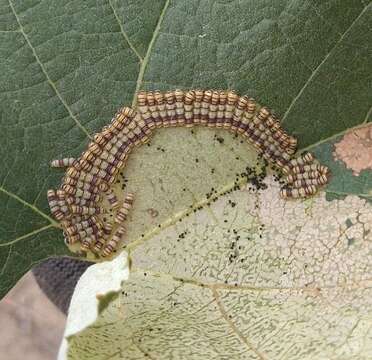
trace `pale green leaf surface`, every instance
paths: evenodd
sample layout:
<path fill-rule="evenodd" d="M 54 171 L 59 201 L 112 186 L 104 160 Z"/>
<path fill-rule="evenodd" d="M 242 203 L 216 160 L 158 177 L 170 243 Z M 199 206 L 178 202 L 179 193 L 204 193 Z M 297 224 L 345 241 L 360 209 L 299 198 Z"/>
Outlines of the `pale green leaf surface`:
<path fill-rule="evenodd" d="M 372 206 L 367 201 L 356 196 L 349 196 L 342 200 L 326 201 L 324 193 L 303 202 L 281 200 L 278 195 L 279 185 L 268 177 L 268 188 L 257 193 L 244 189 L 222 197 L 211 205 L 168 227 L 132 250 L 132 270 L 129 280 L 123 283 L 121 293 L 101 315 L 95 323 L 79 334 L 69 338 L 70 344 L 69 359 L 146 359 L 325 359 L 370 359 L 372 352 L 371 284 L 372 266 L 371 242 Z M 79 301 L 79 293 L 75 293 L 75 302 Z"/>
<path fill-rule="evenodd" d="M 80 278 L 76 286 L 75 291 L 70 303 L 67 323 L 63 340 L 59 350 L 58 359 L 65 359 L 68 348 L 68 337 L 82 330 L 93 323 L 96 319 L 98 314 L 105 310 L 113 300 L 117 298 L 123 280 L 127 280 L 129 276 L 129 270 L 127 260 L 127 254 L 122 252 L 111 261 L 107 261 L 88 268 Z"/>
<path fill-rule="evenodd" d="M 1 0 L 0 5 L 0 90 L 1 160 L 0 245 L 1 291 L 5 292 L 34 262 L 49 255 L 66 253 L 60 233 L 50 219 L 45 197 L 46 189 L 57 186 L 61 173 L 48 168 L 48 162 L 53 158 L 78 154 L 88 142 L 88 136 L 105 124 L 119 106 L 131 103 L 136 88 L 165 89 L 199 87 L 232 88 L 252 95 L 284 116 L 284 126 L 299 138 L 301 146 L 310 146 L 371 118 L 371 30 L 372 8 L 369 1 L 320 1 L 316 2 L 290 1 L 151 1 L 138 3 L 134 1 L 31 1 Z M 234 187 L 235 175 L 244 171 L 246 166 L 255 167 L 255 158 L 251 148 L 228 134 L 198 129 L 192 134 L 182 128 L 160 131 L 150 146 L 138 150 L 131 156 L 125 175 L 129 180 L 126 186 L 136 192 L 136 204 L 128 230 L 128 240 L 137 245 L 135 252 L 143 251 L 141 239 L 150 244 L 169 229 L 177 230 L 176 221 L 185 218 L 189 206 L 205 205 L 203 212 L 219 223 L 223 220 L 208 207 L 205 197 L 212 187 L 221 193 Z M 259 256 L 261 250 L 252 258 L 253 276 L 259 277 L 261 266 L 269 267 Z M 235 221 L 242 222 L 255 237 L 259 233 L 249 219 L 236 215 Z M 162 249 L 160 265 L 175 254 Z M 157 218 L 150 217 L 148 209 L 158 210 Z M 214 138 L 217 133 L 226 139 L 222 144 Z M 192 263 L 178 265 L 183 269 L 193 268 Z M 210 261 L 222 258 L 218 250 Z M 151 259 L 141 258 L 137 260 L 137 266 Z M 222 196 L 221 201 L 226 202 L 230 197 Z M 199 234 L 195 232 L 193 240 L 199 239 Z M 204 229 L 210 219 L 205 218 Z"/>

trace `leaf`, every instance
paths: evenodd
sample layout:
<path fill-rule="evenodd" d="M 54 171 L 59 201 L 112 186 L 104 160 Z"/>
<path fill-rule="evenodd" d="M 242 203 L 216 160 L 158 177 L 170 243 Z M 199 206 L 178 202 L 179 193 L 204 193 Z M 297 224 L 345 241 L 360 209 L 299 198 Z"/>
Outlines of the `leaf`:
<path fill-rule="evenodd" d="M 70 339 L 70 359 L 113 357 L 142 358 L 215 358 L 283 358 L 290 359 L 307 358 L 366 359 L 371 356 L 370 339 L 371 309 L 370 202 L 353 196 L 327 202 L 324 193 L 307 201 L 284 202 L 278 199 L 278 185 L 269 178 L 267 189 L 256 194 L 236 189 L 236 182 L 244 182 L 245 166 L 256 167 L 256 159 L 251 149 L 229 134 L 202 129 L 166 129 L 155 136 L 149 147 L 143 147 L 134 153 L 126 169 L 127 188 L 136 193 L 136 204 L 128 231 L 129 249 L 132 262 L 130 281 L 124 283 L 119 301 L 113 301 L 92 326 Z M 212 66 L 206 59 L 196 65 L 203 69 L 197 77 L 183 76 L 187 71 L 187 53 L 198 46 L 187 46 L 188 42 L 203 42 L 200 56 L 218 53 L 211 38 L 218 31 L 205 19 L 205 33 L 188 31 L 187 36 L 177 35 L 178 30 L 167 23 L 176 17 L 180 8 L 172 4 L 165 15 L 153 51 L 167 48 L 166 52 L 154 52 L 147 68 L 148 88 L 196 87 L 205 81 L 211 87 L 241 87 L 241 92 L 257 93 L 260 100 L 266 97 L 285 115 L 284 123 L 291 127 L 291 115 L 297 120 L 293 130 L 305 146 L 331 167 L 333 177 L 326 196 L 357 194 L 369 199 L 371 188 L 370 171 L 366 170 L 357 177 L 333 156 L 334 145 L 350 127 L 369 121 L 371 105 L 368 100 L 362 113 L 353 102 L 361 102 L 366 92 L 350 93 L 344 84 L 370 89 L 367 78 L 358 76 L 347 57 L 352 54 L 349 36 L 369 37 L 371 32 L 353 32 L 371 17 L 370 7 L 363 8 L 332 42 L 295 92 L 286 82 L 281 81 L 282 99 L 277 100 L 268 82 L 281 76 L 268 76 L 282 68 L 288 69 L 282 80 L 288 81 L 288 72 L 303 76 L 304 69 L 297 72 L 281 63 L 281 68 L 268 62 L 264 77 L 258 64 L 252 61 L 253 72 L 244 75 L 241 66 L 236 66 L 235 82 L 221 83 L 230 73 L 215 59 Z M 335 4 L 324 17 L 329 20 L 326 30 L 318 25 L 311 27 L 319 38 L 328 39 L 329 24 L 339 22 Z M 258 21 L 259 39 L 272 38 L 273 30 L 264 26 L 266 21 L 257 19 L 261 9 L 253 9 L 254 18 L 246 21 Z M 195 26 L 197 15 L 187 16 L 190 7 L 181 6 L 186 25 Z M 306 48 L 312 41 L 300 42 L 296 45 L 313 57 L 318 53 Z M 333 81 L 326 98 L 320 89 L 331 77 Z M 349 65 L 349 71 L 340 69 L 333 63 L 337 61 Z M 304 113 L 295 113 L 297 103 L 303 101 Z M 229 42 L 232 66 L 237 59 Z M 213 10 L 199 14 L 203 19 L 213 15 Z M 237 22 L 241 11 L 230 18 Z M 346 49 L 341 58 L 333 54 Z M 260 81 L 266 84 L 260 95 Z M 306 9 L 290 9 L 298 14 Z M 302 38 L 312 38 L 306 30 Z M 250 52 L 242 46 L 238 53 Z M 250 89 L 247 78 L 255 85 Z M 185 60 L 175 64 L 176 57 Z M 254 59 L 263 55 L 258 50 Z M 314 101 L 318 106 L 306 106 Z M 283 61 L 279 56 L 274 60 Z"/>
<path fill-rule="evenodd" d="M 313 148 L 313 152 L 318 157 L 320 161 L 330 167 L 333 175 L 333 180 L 327 187 L 327 194 L 328 198 L 335 196 L 344 196 L 348 194 L 354 194 L 368 199 L 372 199 L 372 154 L 372 147 L 371 134 L 372 128 L 371 123 L 348 131 L 344 136 L 338 136 L 330 141 L 320 144 Z"/>
<path fill-rule="evenodd" d="M 69 338 L 70 346 L 69 359 L 86 359 L 119 358 L 138 359 L 147 358 L 203 359 L 207 358 L 252 359 L 284 358 L 289 359 L 369 359 L 372 353 L 371 342 L 371 283 L 372 265 L 371 244 L 372 204 L 355 196 L 349 196 L 342 200 L 326 201 L 324 193 L 303 202 L 281 200 L 278 196 L 279 185 L 268 177 L 268 188 L 257 192 L 246 190 L 235 191 L 217 200 L 209 208 L 205 208 L 138 245 L 132 252 L 132 268 L 129 280 L 123 283 L 119 299 L 114 301 L 101 313 L 96 322 L 80 333 Z M 74 296 L 79 309 L 87 307 L 77 291 Z M 79 287 L 84 290 L 90 287 L 87 279 Z M 95 278 L 93 265 L 90 278 Z"/>
<path fill-rule="evenodd" d="M 140 6 L 135 3 L 109 1 L 87 2 L 73 1 L 1 1 L 0 42 L 0 126 L 1 130 L 0 163 L 0 292 L 2 297 L 32 265 L 50 256 L 68 254 L 68 250 L 64 244 L 61 230 L 51 218 L 46 198 L 47 189 L 57 187 L 63 173 L 49 167 L 49 161 L 66 155 L 77 156 L 88 144 L 88 137 L 103 126 L 120 105 L 130 103 L 140 68 L 140 58 L 144 54 L 151 39 L 164 3 L 160 1 L 143 1 Z M 139 55 L 133 52 L 132 47 L 137 47 Z"/>
<path fill-rule="evenodd" d="M 172 89 L 176 87 L 231 88 L 256 96 L 260 103 L 269 105 L 284 117 L 284 126 L 299 138 L 302 148 L 336 136 L 351 127 L 371 120 L 370 81 L 369 77 L 371 33 L 368 27 L 372 17 L 370 1 L 334 1 L 301 4 L 286 1 L 244 2 L 151 1 L 132 4 L 126 1 L 78 2 L 45 1 L 32 3 L 11 0 L 2 4 L 0 62 L 4 70 L 1 74 L 1 127 L 4 138 L 1 147 L 1 175 L 0 251 L 1 289 L 4 293 L 33 263 L 49 255 L 66 253 L 60 232 L 49 218 L 45 197 L 46 189 L 57 186 L 61 174 L 48 168 L 48 160 L 68 155 L 77 156 L 88 142 L 88 135 L 102 127 L 121 104 L 130 104 L 135 90 L 142 88 Z M 139 189 L 128 238 L 132 244 L 141 244 L 141 239 L 151 240 L 160 229 L 160 235 L 179 218 L 183 219 L 190 205 L 206 204 L 205 196 L 213 187 L 221 194 L 234 187 L 235 175 L 254 163 L 251 150 L 244 144 L 238 144 L 229 134 L 221 133 L 225 139 L 223 145 L 214 139 L 215 132 L 198 128 L 193 135 L 181 128 L 159 132 L 150 148 L 143 148 L 134 153 L 127 168 L 128 188 Z M 150 220 L 148 210 L 156 205 L 158 217 Z"/>
<path fill-rule="evenodd" d="M 90 325 L 95 321 L 99 313 L 105 310 L 110 303 L 118 297 L 118 291 L 120 290 L 122 281 L 128 279 L 129 273 L 126 254 L 122 251 L 115 259 L 97 264 L 94 268 L 92 266 L 85 271 L 80 278 L 74 291 L 80 295 L 72 297 L 68 316 L 69 320 L 65 332 L 65 338 L 70 336 Z M 63 358 L 68 348 L 68 343 L 64 338 L 59 351 L 59 358 Z"/>

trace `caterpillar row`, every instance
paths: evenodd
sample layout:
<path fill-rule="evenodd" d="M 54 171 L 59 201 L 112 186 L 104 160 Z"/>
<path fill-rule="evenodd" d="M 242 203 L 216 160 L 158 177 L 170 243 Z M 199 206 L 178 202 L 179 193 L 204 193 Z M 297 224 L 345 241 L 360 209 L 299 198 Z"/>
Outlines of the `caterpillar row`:
<path fill-rule="evenodd" d="M 47 195 L 52 215 L 60 222 L 63 228 L 66 242 L 72 244 L 79 242 L 81 250 L 86 251 L 90 250 L 102 257 L 110 256 L 114 252 L 125 233 L 125 221 L 134 200 L 133 194 L 127 194 L 121 202 L 109 185 L 114 183 L 119 172 L 123 167 L 132 149 L 147 142 L 156 128 L 181 126 L 190 127 L 198 125 L 213 128 L 223 128 L 233 133 L 240 134 L 252 144 L 263 158 L 276 167 L 286 176 L 286 184 L 280 191 L 282 198 L 296 198 L 314 195 L 319 187 L 328 183 L 330 174 L 328 168 L 317 163 L 313 155 L 309 152 L 294 158 L 297 147 L 297 139 L 287 134 L 281 126 L 279 120 L 268 108 L 259 106 L 254 99 L 247 96 L 238 96 L 234 91 L 192 90 L 186 91 L 176 90 L 163 93 L 158 91 L 138 93 L 136 110 L 126 107 L 119 110 L 109 125 L 104 127 L 95 137 L 78 159 L 68 158 L 52 161 L 50 166 L 67 168 L 59 190 L 49 190 Z M 116 212 L 114 222 L 102 221 L 100 214 L 106 212 L 98 205 L 104 197 Z"/>

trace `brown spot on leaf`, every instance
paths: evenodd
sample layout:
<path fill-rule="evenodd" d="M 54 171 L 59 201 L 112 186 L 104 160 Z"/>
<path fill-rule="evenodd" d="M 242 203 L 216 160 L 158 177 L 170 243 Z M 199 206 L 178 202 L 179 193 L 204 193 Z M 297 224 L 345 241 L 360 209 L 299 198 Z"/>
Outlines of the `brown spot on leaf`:
<path fill-rule="evenodd" d="M 335 160 L 343 161 L 346 167 L 352 170 L 354 176 L 359 176 L 362 170 L 372 170 L 372 124 L 361 128 L 353 130 L 345 134 L 341 141 L 335 144 L 335 148 L 333 155 Z"/>

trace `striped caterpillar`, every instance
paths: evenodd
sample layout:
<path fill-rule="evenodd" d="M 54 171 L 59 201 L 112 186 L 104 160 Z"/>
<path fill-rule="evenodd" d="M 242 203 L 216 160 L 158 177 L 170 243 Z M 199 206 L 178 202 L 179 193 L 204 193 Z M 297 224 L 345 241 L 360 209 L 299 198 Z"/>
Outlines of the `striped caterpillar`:
<path fill-rule="evenodd" d="M 81 250 L 86 251 L 90 250 L 100 256 L 105 257 L 112 255 L 125 234 L 125 229 L 123 225 L 133 204 L 134 198 L 133 194 L 127 194 L 123 201 L 119 201 L 115 193 L 110 187 L 115 181 L 120 170 L 125 164 L 132 149 L 147 142 L 156 128 L 183 126 L 187 127 L 200 126 L 225 129 L 235 134 L 239 134 L 250 142 L 261 156 L 271 164 L 276 166 L 286 177 L 287 184 L 279 191 L 283 198 L 294 198 L 307 197 L 315 194 L 319 187 L 328 183 L 330 174 L 328 168 L 317 163 L 313 155 L 309 153 L 294 157 L 297 147 L 297 139 L 287 134 L 281 126 L 279 120 L 268 108 L 259 106 L 254 99 L 247 96 L 239 96 L 233 91 L 197 90 L 176 90 L 163 93 L 159 91 L 151 92 L 140 91 L 137 95 L 137 105 L 135 110 L 125 106 L 117 112 L 109 125 L 104 127 L 100 133 L 95 134 L 94 139 L 78 159 L 68 158 L 51 161 L 51 167 L 67 167 L 65 175 L 58 190 L 49 190 L 47 195 L 52 215 L 61 223 L 64 230 L 65 240 L 68 244 L 80 243 Z M 103 194 L 116 214 L 114 223 L 103 222 L 98 215 L 106 211 L 98 206 Z"/>

